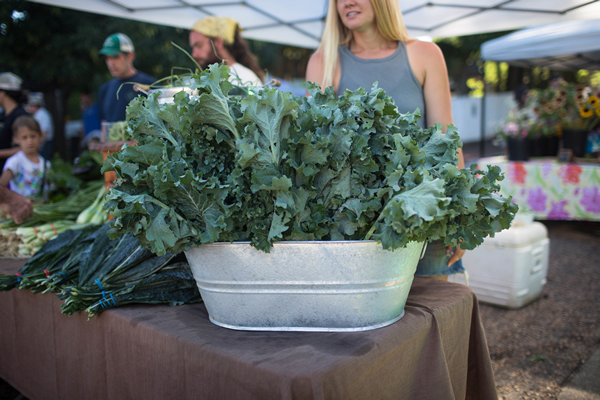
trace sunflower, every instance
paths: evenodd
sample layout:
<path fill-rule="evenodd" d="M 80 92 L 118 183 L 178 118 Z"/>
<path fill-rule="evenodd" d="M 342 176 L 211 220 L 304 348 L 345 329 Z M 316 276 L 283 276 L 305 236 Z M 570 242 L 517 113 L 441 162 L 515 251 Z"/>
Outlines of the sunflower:
<path fill-rule="evenodd" d="M 590 108 L 589 108 L 587 104 L 584 104 L 580 109 L 580 116 L 583 118 L 588 118 L 592 116 L 594 114 L 594 110 Z"/>
<path fill-rule="evenodd" d="M 585 90 L 585 86 L 580 84 L 578 84 L 575 88 L 575 89 L 577 92 L 581 92 Z"/>
<path fill-rule="evenodd" d="M 599 106 L 600 103 L 599 98 L 593 95 L 588 98 L 588 103 L 591 107 L 595 109 Z"/>
<path fill-rule="evenodd" d="M 554 101 L 554 107 L 559 108 L 561 108 L 565 103 L 565 97 L 561 96 L 558 96 Z"/>

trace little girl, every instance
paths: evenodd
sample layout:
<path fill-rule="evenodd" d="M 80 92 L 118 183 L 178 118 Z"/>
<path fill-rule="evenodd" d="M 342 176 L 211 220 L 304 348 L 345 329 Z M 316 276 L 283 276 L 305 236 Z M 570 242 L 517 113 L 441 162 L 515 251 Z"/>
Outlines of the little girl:
<path fill-rule="evenodd" d="M 28 115 L 17 117 L 13 124 L 13 141 L 19 145 L 20 151 L 11 157 L 7 159 L 0 177 L 0 185 L 7 186 L 13 191 L 18 193 L 26 197 L 40 197 L 44 195 L 45 178 L 50 165 L 39 153 L 39 148 L 42 138 L 40 126 L 34 118 Z"/>

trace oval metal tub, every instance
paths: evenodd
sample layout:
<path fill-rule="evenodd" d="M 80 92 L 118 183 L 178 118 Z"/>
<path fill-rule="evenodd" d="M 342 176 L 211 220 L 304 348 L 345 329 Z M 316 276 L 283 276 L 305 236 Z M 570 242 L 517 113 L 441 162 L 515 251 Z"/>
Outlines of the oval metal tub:
<path fill-rule="evenodd" d="M 419 258 L 424 250 L 424 243 L 411 242 L 406 247 L 392 251 L 383 250 L 380 244 L 372 241 L 299 241 L 275 243 L 269 254 L 258 250 L 246 243 L 214 243 L 192 248 L 185 252 L 212 322 L 223 327 L 242 330 L 307 331 L 358 331 L 379 328 L 395 322 L 403 316 L 404 308 Z"/>
<path fill-rule="evenodd" d="M 149 93 L 160 92 L 158 99 L 158 104 L 174 103 L 174 97 L 178 92 L 184 91 L 188 93 L 192 97 L 197 96 L 197 90 L 193 90 L 188 87 L 182 86 L 178 86 L 176 87 L 168 87 L 154 88 L 149 91 Z"/>

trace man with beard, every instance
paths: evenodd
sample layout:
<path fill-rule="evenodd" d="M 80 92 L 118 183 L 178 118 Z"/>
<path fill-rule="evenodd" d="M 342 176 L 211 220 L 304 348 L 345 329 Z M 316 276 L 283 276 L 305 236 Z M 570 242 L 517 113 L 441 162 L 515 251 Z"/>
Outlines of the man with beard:
<path fill-rule="evenodd" d="M 260 86 L 265 79 L 265 75 L 258 64 L 256 57 L 250 52 L 247 42 L 240 36 L 241 29 L 236 21 L 227 17 L 210 16 L 200 20 L 193 26 L 189 36 L 189 40 L 192 51 L 192 56 L 202 68 L 207 68 L 210 64 L 222 62 L 230 67 L 231 82 L 242 86 Z"/>

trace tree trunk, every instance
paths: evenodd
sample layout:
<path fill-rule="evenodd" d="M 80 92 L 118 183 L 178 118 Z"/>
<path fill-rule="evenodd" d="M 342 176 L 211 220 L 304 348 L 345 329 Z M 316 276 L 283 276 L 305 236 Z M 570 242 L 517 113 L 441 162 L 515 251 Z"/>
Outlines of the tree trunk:
<path fill-rule="evenodd" d="M 70 85 L 43 85 L 27 82 L 23 87 L 30 92 L 39 92 L 43 93 L 44 97 L 45 108 L 48 110 L 52 117 L 54 127 L 53 148 L 53 154 L 58 153 L 62 159 L 73 161 L 69 157 L 69 148 L 65 134 L 65 120 L 67 100 L 71 90 Z"/>

